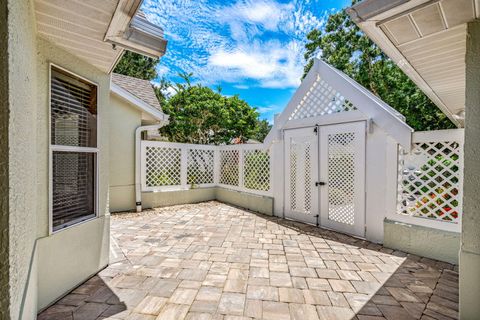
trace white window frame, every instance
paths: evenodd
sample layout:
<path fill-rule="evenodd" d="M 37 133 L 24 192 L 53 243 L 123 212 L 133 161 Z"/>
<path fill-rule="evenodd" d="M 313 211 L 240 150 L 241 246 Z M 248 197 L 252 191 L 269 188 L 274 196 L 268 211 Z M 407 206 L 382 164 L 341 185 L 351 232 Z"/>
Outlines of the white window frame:
<path fill-rule="evenodd" d="M 71 228 L 95 219 L 99 218 L 99 160 L 99 143 L 100 121 L 98 99 L 99 86 L 97 82 L 92 81 L 69 70 L 53 63 L 49 63 L 48 68 L 48 126 L 49 162 L 49 190 L 48 194 L 49 200 L 49 235 L 57 233 Z M 52 69 L 54 68 L 64 72 L 68 75 L 75 77 L 97 87 L 96 93 L 97 91 L 96 137 L 96 147 L 81 147 L 61 145 L 52 145 L 51 128 L 52 121 L 51 120 L 51 91 Z M 95 172 L 94 183 L 95 192 L 94 196 L 95 200 L 94 205 L 94 213 L 90 215 L 71 221 L 60 226 L 57 230 L 53 230 L 53 153 L 59 151 L 81 153 L 94 153 L 94 174 Z"/>

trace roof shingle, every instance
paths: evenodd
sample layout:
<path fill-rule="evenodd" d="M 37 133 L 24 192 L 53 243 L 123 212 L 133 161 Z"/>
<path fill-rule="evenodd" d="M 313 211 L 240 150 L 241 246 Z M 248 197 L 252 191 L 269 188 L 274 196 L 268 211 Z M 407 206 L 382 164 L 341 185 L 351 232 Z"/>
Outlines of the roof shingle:
<path fill-rule="evenodd" d="M 162 112 L 162 109 L 155 94 L 154 90 L 150 81 L 137 78 L 114 73 L 112 73 L 112 82 L 122 88 L 151 106 Z"/>

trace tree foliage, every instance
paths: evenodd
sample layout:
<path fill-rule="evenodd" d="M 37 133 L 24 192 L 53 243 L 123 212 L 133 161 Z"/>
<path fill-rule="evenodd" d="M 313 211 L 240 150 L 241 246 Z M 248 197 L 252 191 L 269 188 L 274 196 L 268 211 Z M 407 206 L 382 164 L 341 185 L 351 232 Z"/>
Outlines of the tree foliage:
<path fill-rule="evenodd" d="M 330 15 L 323 31 L 316 29 L 310 32 L 307 36 L 308 42 L 305 46 L 307 50 L 305 56 L 307 63 L 304 70 L 304 78 L 313 64 L 313 58 L 318 56 L 331 65 L 344 72 L 405 116 L 408 124 L 416 130 L 430 130 L 454 128 L 453 124 L 408 77 L 356 26 L 347 13 L 344 10 Z"/>
<path fill-rule="evenodd" d="M 115 68 L 113 72 L 145 80 L 152 80 L 157 77 L 156 66 L 159 60 L 160 59 L 156 59 L 144 56 L 140 54 L 128 51 L 126 51 L 122 57 Z"/>
<path fill-rule="evenodd" d="M 185 83 L 176 83 L 173 87 L 176 93 L 169 99 L 163 107 L 164 112 L 170 116 L 168 125 L 162 128 L 160 132 L 169 138 L 170 141 L 187 143 L 210 144 L 220 144 L 224 143 L 228 144 L 234 138 L 240 138 L 243 142 L 251 138 L 255 138 L 259 131 L 257 127 L 258 119 L 258 113 L 243 100 L 237 96 L 227 97 L 206 87 L 199 84 L 195 85 L 190 84 L 191 74 L 182 74 Z"/>
<path fill-rule="evenodd" d="M 191 85 L 192 74 L 183 73 L 179 76 L 185 81 L 174 85 L 164 78 L 161 78 L 157 85 L 153 86 L 155 93 L 164 112 L 170 115 L 170 124 L 161 129 L 161 133 L 168 137 L 170 141 L 190 143 L 211 144 L 229 143 L 232 138 L 238 138 L 242 141 L 253 139 L 262 142 L 268 133 L 271 127 L 266 120 L 259 120 L 257 112 L 238 96 L 228 97 L 221 95 L 221 87 L 218 87 L 216 92 L 209 88 L 201 85 Z M 113 72 L 150 81 L 158 77 L 156 67 L 158 60 L 127 51 L 117 65 Z M 173 88 L 176 93 L 170 98 L 166 92 L 168 88 Z"/>

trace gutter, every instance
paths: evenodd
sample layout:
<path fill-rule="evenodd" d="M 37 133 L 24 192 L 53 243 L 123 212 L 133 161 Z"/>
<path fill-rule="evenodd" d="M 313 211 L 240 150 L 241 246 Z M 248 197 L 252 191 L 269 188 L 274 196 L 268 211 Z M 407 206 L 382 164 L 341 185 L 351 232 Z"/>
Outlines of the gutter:
<path fill-rule="evenodd" d="M 141 187 L 141 134 L 145 131 L 158 129 L 168 124 L 168 120 L 166 121 L 161 121 L 159 124 L 143 126 L 138 127 L 135 131 L 135 194 L 136 208 L 136 212 L 142 212 Z"/>
<path fill-rule="evenodd" d="M 412 0 L 364 0 L 346 9 L 347 15 L 348 13 L 355 23 L 363 22 L 382 13 L 411 1 Z"/>

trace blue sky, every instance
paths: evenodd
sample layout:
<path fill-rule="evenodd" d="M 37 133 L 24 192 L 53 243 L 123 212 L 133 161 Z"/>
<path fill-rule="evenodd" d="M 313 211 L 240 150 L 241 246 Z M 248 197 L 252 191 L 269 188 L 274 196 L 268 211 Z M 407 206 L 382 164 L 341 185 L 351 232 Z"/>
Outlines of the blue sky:
<path fill-rule="evenodd" d="M 262 118 L 272 121 L 274 114 L 282 111 L 299 85 L 305 62 L 303 57 L 306 34 L 314 28 L 322 28 L 329 14 L 350 4 L 352 0 L 244 0 L 232 1 L 210 0 L 145 0 L 142 8 L 149 20 L 163 27 L 165 31 L 165 36 L 169 42 L 166 55 L 162 58 L 157 68 L 159 75 L 173 81 L 180 81 L 176 75 L 180 72 L 194 73 L 194 81 L 215 88 L 221 85 L 223 94 L 229 95 L 237 94 L 260 112 Z"/>

